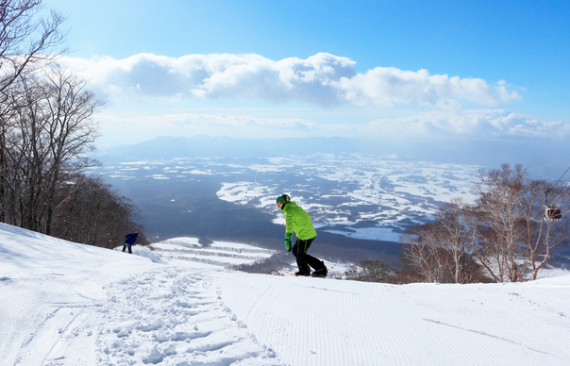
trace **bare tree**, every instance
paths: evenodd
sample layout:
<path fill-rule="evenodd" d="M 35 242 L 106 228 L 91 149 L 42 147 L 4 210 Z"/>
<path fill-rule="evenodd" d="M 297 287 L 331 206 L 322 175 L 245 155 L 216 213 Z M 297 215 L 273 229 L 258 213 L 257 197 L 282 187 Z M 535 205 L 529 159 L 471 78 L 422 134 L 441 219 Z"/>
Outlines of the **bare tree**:
<path fill-rule="evenodd" d="M 551 256 L 551 249 L 568 243 L 570 225 L 567 220 L 561 218 L 569 212 L 570 198 L 570 188 L 566 182 L 560 180 L 553 184 L 542 181 L 530 180 L 525 169 L 519 165 L 512 168 L 507 163 L 499 169 L 481 173 L 481 184 L 475 188 L 479 195 L 475 205 L 466 205 L 455 199 L 448 205 L 442 206 L 434 216 L 434 222 L 418 227 L 411 233 L 402 237 L 405 244 L 404 259 L 406 265 L 414 269 L 428 281 L 446 282 L 450 274 L 454 282 L 470 282 L 472 277 L 478 278 L 479 267 L 473 260 L 473 254 L 480 265 L 484 267 L 488 275 L 498 282 L 521 280 L 531 269 L 533 279 L 537 278 L 538 271 L 544 267 Z"/>
<path fill-rule="evenodd" d="M 568 211 L 570 189 L 566 184 L 560 185 L 530 179 L 522 166 L 517 166 L 513 169 L 505 163 L 499 170 L 491 170 L 488 175 L 482 177 L 483 185 L 478 187 L 480 196 L 477 205 L 466 214 L 471 240 L 471 247 L 480 262 L 497 282 L 518 281 L 530 265 L 533 280 L 537 278 L 538 271 L 544 267 L 551 256 L 551 250 L 557 246 L 567 244 L 569 227 L 567 220 L 558 221 L 553 215 L 554 211 L 561 216 Z M 553 212 L 552 207 L 556 208 Z"/>
<path fill-rule="evenodd" d="M 10 177 L 14 176 L 12 171 L 14 166 L 10 161 L 8 148 L 9 144 L 9 135 L 14 129 L 15 111 L 12 104 L 8 102 L 0 103 L 0 222 L 6 222 L 13 217 L 13 213 L 10 213 L 10 206 L 12 190 L 10 188 Z"/>
<path fill-rule="evenodd" d="M 13 120 L 4 137 L 5 147 L 3 154 L 8 163 L 5 172 L 7 186 L 13 198 L 13 214 L 12 221 L 16 224 L 34 230 L 39 230 L 39 218 L 38 213 L 41 208 L 42 196 L 42 185 L 44 178 L 44 172 L 43 167 L 48 159 L 45 147 L 46 143 L 45 136 L 41 133 L 45 119 L 41 109 L 37 102 L 39 93 L 36 83 L 29 83 L 26 78 L 22 78 L 10 88 L 10 106 L 13 112 Z"/>
<path fill-rule="evenodd" d="M 478 220 L 472 229 L 478 233 L 478 242 L 474 249 L 480 261 L 494 278 L 501 282 L 508 278 L 511 281 L 519 281 L 521 274 L 521 264 L 519 260 L 522 256 L 521 242 L 524 237 L 524 227 L 525 207 L 524 198 L 528 182 L 528 177 L 525 169 L 520 165 L 515 166 L 514 171 L 508 164 L 504 164 L 500 169 L 490 171 L 481 177 L 482 184 L 477 187 L 479 198 L 477 204 Z"/>
<path fill-rule="evenodd" d="M 403 237 L 405 244 L 409 244 L 405 247 L 405 259 L 408 266 L 415 267 L 428 282 L 450 282 L 461 283 L 470 282 L 475 270 L 471 255 L 467 250 L 469 240 L 469 236 L 465 212 L 467 206 L 459 199 L 453 199 L 451 203 L 440 207 L 434 216 L 434 222 L 418 227 L 411 233 Z"/>
<path fill-rule="evenodd" d="M 570 188 L 565 184 L 561 185 L 548 183 L 544 181 L 532 181 L 529 185 L 525 203 L 526 207 L 525 216 L 525 234 L 524 243 L 528 251 L 528 260 L 531 266 L 533 281 L 537 278 L 539 269 L 543 269 L 551 256 L 552 249 L 560 245 L 567 244 L 570 236 L 569 231 L 570 225 L 567 219 L 562 220 L 562 217 L 567 215 L 570 211 Z"/>
<path fill-rule="evenodd" d="M 63 38 L 58 29 L 63 20 L 62 16 L 54 12 L 43 18 L 38 16 L 42 0 L 0 0 L 0 221 L 13 220 L 15 216 L 8 216 L 8 211 L 14 212 L 15 206 L 6 206 L 6 201 L 10 198 L 14 199 L 14 187 L 9 188 L 8 175 L 14 176 L 14 172 L 10 172 L 11 166 L 7 158 L 8 150 L 7 134 L 11 131 L 15 116 L 14 106 L 12 102 L 13 93 L 9 89 L 18 78 L 26 73 L 30 73 L 38 68 L 46 65 L 45 61 L 65 50 L 55 50 L 56 46 L 60 44 Z"/>
<path fill-rule="evenodd" d="M 87 151 L 93 149 L 93 144 L 97 135 L 96 123 L 90 119 L 95 112 L 102 104 L 93 93 L 85 89 L 85 81 L 80 80 L 56 67 L 54 74 L 46 81 L 44 96 L 48 121 L 46 133 L 49 140 L 49 148 L 52 162 L 49 168 L 49 179 L 47 187 L 47 197 L 46 202 L 47 214 L 45 226 L 45 233 L 50 235 L 55 201 L 55 194 L 57 186 L 60 182 L 60 175 L 62 170 L 71 171 L 82 170 L 88 162 L 82 155 Z"/>
<path fill-rule="evenodd" d="M 92 148 L 96 135 L 96 125 L 91 116 L 101 104 L 92 93 L 85 89 L 85 83 L 57 68 L 45 77 L 24 75 L 10 88 L 10 105 L 13 111 L 12 115 L 11 128 L 6 129 L 2 140 L 5 148 L 3 157 L 6 161 L 3 172 L 3 189 L 11 192 L 14 199 L 11 204 L 18 208 L 14 210 L 13 222 L 26 228 L 50 234 L 53 217 L 53 211 L 56 204 L 55 195 L 59 185 L 64 184 L 61 178 L 62 172 L 70 173 L 82 170 L 88 162 L 83 155 Z"/>
<path fill-rule="evenodd" d="M 467 235 L 466 222 L 464 216 L 465 206 L 461 200 L 456 198 L 451 203 L 440 208 L 436 214 L 435 218 L 440 232 L 439 239 L 439 244 L 440 248 L 446 251 L 450 259 L 450 263 L 446 263 L 446 267 L 451 273 L 455 282 L 460 283 L 464 282 L 468 278 L 467 273 L 469 267 L 468 264 L 466 248 L 468 233 Z"/>
<path fill-rule="evenodd" d="M 449 273 L 445 268 L 446 265 L 444 257 L 438 246 L 441 241 L 441 227 L 436 223 L 429 223 L 416 228 L 410 233 L 402 236 L 402 242 L 407 245 L 404 248 L 404 259 L 408 265 L 415 269 L 427 282 L 442 282 L 446 273 Z"/>
<path fill-rule="evenodd" d="M 503 271 L 503 267 L 493 265 L 500 262 L 500 252 L 494 244 L 497 241 L 495 232 L 490 227 L 485 224 L 486 220 L 486 213 L 480 210 L 478 206 L 474 206 L 471 210 L 467 211 L 465 216 L 469 232 L 469 244 L 471 249 L 478 261 L 485 269 L 487 274 L 493 278 L 496 282 L 501 282 L 504 280 Z"/>
<path fill-rule="evenodd" d="M 85 177 L 83 171 L 88 163 L 85 154 L 92 146 L 97 134 L 95 122 L 90 118 L 102 104 L 93 94 L 85 89 L 85 82 L 66 72 L 52 63 L 54 56 L 64 51 L 54 49 L 63 39 L 58 30 L 63 18 L 54 11 L 42 18 L 40 14 L 42 0 L 0 0 L 0 220 L 6 222 L 49 234 L 55 233 L 60 237 L 85 243 L 109 247 L 122 243 L 125 231 L 140 230 L 132 221 L 137 209 L 123 197 L 119 196 L 99 180 Z M 146 241 L 141 233 L 141 241 Z"/>
<path fill-rule="evenodd" d="M 60 44 L 63 38 L 58 29 L 63 21 L 63 17 L 52 11 L 48 17 L 41 18 L 37 16 L 41 8 L 42 0 L 0 0 L 0 94 L 5 96 L 4 92 L 17 78 L 25 72 L 29 72 L 42 65 L 44 61 L 54 54 L 62 52 L 63 50 L 55 51 L 54 47 Z"/>

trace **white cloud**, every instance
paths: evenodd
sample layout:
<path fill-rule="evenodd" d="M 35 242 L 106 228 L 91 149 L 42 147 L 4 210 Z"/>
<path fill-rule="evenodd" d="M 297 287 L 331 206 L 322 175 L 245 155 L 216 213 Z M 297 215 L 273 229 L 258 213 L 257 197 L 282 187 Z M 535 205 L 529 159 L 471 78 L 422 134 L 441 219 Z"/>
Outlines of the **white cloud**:
<path fill-rule="evenodd" d="M 365 128 L 369 134 L 386 134 L 435 135 L 490 136 L 506 136 L 539 137 L 562 139 L 570 137 L 570 124 L 560 121 L 542 121 L 533 116 L 501 110 L 473 110 L 456 112 L 435 111 L 418 115 L 393 119 L 376 120 L 368 124 Z"/>
<path fill-rule="evenodd" d="M 430 75 L 427 70 L 409 71 L 386 67 L 378 67 L 363 73 L 358 73 L 355 68 L 355 62 L 348 58 L 325 53 L 320 53 L 305 59 L 292 57 L 276 61 L 254 54 L 228 54 L 188 55 L 177 58 L 147 54 L 140 54 L 119 60 L 108 57 L 88 60 L 68 57 L 61 60 L 89 80 L 95 88 L 109 95 L 128 95 L 158 97 L 176 97 L 218 99 L 250 99 L 274 102 L 303 102 L 311 105 L 328 106 L 349 104 L 355 106 L 391 106 L 404 104 L 425 105 L 446 108 L 458 105 L 465 101 L 487 106 L 493 106 L 521 98 L 504 80 L 492 85 L 482 79 L 443 75 Z"/>
<path fill-rule="evenodd" d="M 444 107 L 452 106 L 461 100 L 467 100 L 482 105 L 496 105 L 520 98 L 519 94 L 515 91 L 510 91 L 504 81 L 500 81 L 495 88 L 480 78 L 468 78 L 450 77 L 446 75 L 431 75 L 424 68 L 416 72 L 410 71 L 405 71 L 393 68 L 378 67 L 363 74 L 359 74 L 352 78 L 342 80 L 342 89 L 346 91 L 346 99 L 355 105 L 382 105 L 391 106 L 399 104 L 417 104 Z"/>
<path fill-rule="evenodd" d="M 305 59 L 292 57 L 275 61 L 256 54 L 234 54 L 188 55 L 176 58 L 141 53 L 124 59 L 106 57 L 94 59 L 63 58 L 63 63 L 88 80 L 96 90 L 106 95 L 114 109 L 100 115 L 109 136 L 119 129 L 122 134 L 145 131 L 147 136 L 164 135 L 191 135 L 199 133 L 240 137 L 305 136 L 390 136 L 415 135 L 507 136 L 546 137 L 564 139 L 570 137 L 570 123 L 559 121 L 544 121 L 532 116 L 498 109 L 464 110 L 463 105 L 493 107 L 521 98 L 515 89 L 502 79 L 493 85 L 480 78 L 464 78 L 442 74 L 432 76 L 427 70 L 409 71 L 386 67 L 377 67 L 362 73 L 357 73 L 354 60 L 325 53 L 320 53 Z M 299 102 L 313 106 L 349 106 L 350 108 L 323 109 L 319 108 L 299 108 Z M 278 109 L 275 104 L 294 102 L 295 106 Z M 425 110 L 423 106 L 433 107 L 431 112 L 417 114 L 417 110 Z M 233 100 L 246 101 L 246 109 L 243 103 L 232 104 Z M 376 120 L 377 115 L 393 117 Z M 403 110 L 390 107 L 404 105 Z"/>

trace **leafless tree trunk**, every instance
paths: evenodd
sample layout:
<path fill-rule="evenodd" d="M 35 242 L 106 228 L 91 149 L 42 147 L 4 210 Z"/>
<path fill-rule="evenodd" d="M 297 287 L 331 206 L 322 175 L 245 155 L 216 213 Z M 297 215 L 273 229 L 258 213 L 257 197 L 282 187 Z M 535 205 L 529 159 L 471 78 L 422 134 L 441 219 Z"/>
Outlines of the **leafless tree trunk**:
<path fill-rule="evenodd" d="M 59 69 L 55 69 L 54 75 L 46 82 L 44 94 L 49 121 L 46 132 L 49 139 L 49 146 L 52 162 L 50 170 L 46 204 L 47 208 L 47 215 L 45 227 L 45 233 L 50 235 L 55 203 L 55 195 L 57 187 L 60 182 L 60 173 L 64 168 L 68 171 L 83 169 L 86 162 L 81 160 L 81 156 L 87 151 L 93 148 L 93 142 L 97 136 L 95 123 L 91 120 L 92 114 L 103 104 L 96 99 L 94 94 L 85 89 L 85 82 L 81 81 Z M 71 167 L 73 162 L 75 166 Z"/>
<path fill-rule="evenodd" d="M 21 204 L 20 217 L 20 225 L 29 229 L 39 231 L 43 198 L 42 186 L 45 180 L 45 172 L 44 167 L 50 159 L 46 150 L 46 143 L 45 136 L 42 132 L 46 120 L 41 107 L 37 102 L 39 94 L 37 85 L 27 79 L 21 79 L 16 84 L 17 88 L 12 88 L 12 104 L 15 111 L 15 128 L 10 137 L 10 144 L 7 150 L 12 158 L 13 167 L 16 171 L 15 176 L 20 177 L 13 182 L 20 185 L 14 187 L 18 193 Z"/>
<path fill-rule="evenodd" d="M 403 241 L 406 245 L 404 251 L 405 258 L 409 265 L 416 269 L 417 272 L 424 277 L 427 282 L 442 282 L 444 274 L 448 272 L 448 264 L 445 256 L 437 245 L 441 242 L 441 227 L 436 224 L 426 224 L 419 228 L 413 233 L 403 236 Z"/>
<path fill-rule="evenodd" d="M 451 263 L 447 266 L 451 273 L 456 283 L 462 283 L 467 269 L 466 260 L 466 232 L 464 214 L 464 205 L 460 199 L 453 199 L 450 204 L 438 210 L 436 215 L 436 219 L 442 232 L 440 236 L 440 247 L 448 252 L 451 257 Z"/>
<path fill-rule="evenodd" d="M 5 222 L 10 216 L 7 211 L 10 206 L 9 196 L 10 190 L 8 178 L 10 174 L 9 172 L 10 168 L 7 148 L 7 137 L 11 130 L 14 117 L 14 113 L 10 103 L 0 103 L 0 222 Z"/>
<path fill-rule="evenodd" d="M 520 279 L 521 272 L 520 265 L 517 261 L 521 257 L 521 244 L 524 237 L 524 197 L 527 187 L 527 174 L 521 165 L 517 165 L 514 170 L 508 164 L 504 164 L 501 169 L 489 171 L 487 175 L 481 177 L 482 184 L 479 188 L 479 198 L 478 203 L 479 211 L 482 215 L 480 224 L 485 225 L 484 229 L 477 231 L 488 234 L 481 238 L 481 245 L 486 246 L 493 246 L 492 250 L 487 249 L 478 253 L 483 254 L 492 254 L 494 258 L 488 257 L 482 259 L 488 270 L 497 272 L 499 280 L 504 281 L 505 276 L 511 281 L 516 281 Z"/>
<path fill-rule="evenodd" d="M 16 187 L 10 187 L 13 182 L 8 182 L 8 176 L 14 173 L 10 171 L 7 137 L 11 130 L 13 119 L 13 106 L 10 101 L 12 93 L 10 89 L 14 82 L 24 74 L 29 74 L 40 67 L 45 66 L 51 57 L 65 51 L 62 49 L 58 50 L 54 49 L 64 39 L 58 29 L 63 19 L 61 15 L 51 11 L 50 16 L 43 18 L 36 17 L 41 6 L 42 0 L 0 0 L 0 196 L 0 220 L 11 222 L 15 219 L 16 212 L 8 213 L 8 211 L 15 211 L 16 203 L 8 204 L 8 200 L 17 199 L 14 194 Z"/>
<path fill-rule="evenodd" d="M 528 250 L 528 257 L 532 270 L 533 281 L 537 278 L 539 270 L 543 268 L 551 256 L 551 250 L 560 245 L 568 242 L 570 225 L 567 219 L 559 220 L 554 217 L 550 211 L 555 208 L 562 217 L 566 216 L 570 211 L 570 188 L 565 183 L 561 185 L 555 185 L 542 181 L 534 181 L 530 184 L 526 199 L 525 236 L 525 243 Z"/>
<path fill-rule="evenodd" d="M 91 148 L 96 136 L 96 126 L 91 117 L 95 110 L 101 105 L 92 94 L 84 89 L 85 84 L 59 69 L 54 69 L 54 74 L 47 78 L 22 76 L 12 88 L 12 106 L 15 113 L 14 130 L 7 135 L 6 156 L 12 158 L 11 165 L 19 171 L 15 176 L 23 177 L 12 181 L 21 184 L 21 191 L 17 195 L 22 202 L 21 219 L 20 224 L 26 228 L 50 234 L 53 217 L 56 191 L 61 183 L 61 171 L 69 173 L 82 169 L 85 164 L 83 154 Z"/>
<path fill-rule="evenodd" d="M 471 249 L 479 262 L 485 269 L 490 276 L 497 282 L 504 282 L 504 275 L 503 268 L 496 263 L 500 263 L 500 250 L 497 246 L 496 233 L 486 225 L 485 213 L 481 212 L 478 208 L 473 208 L 466 216 L 470 239 L 469 241 Z"/>

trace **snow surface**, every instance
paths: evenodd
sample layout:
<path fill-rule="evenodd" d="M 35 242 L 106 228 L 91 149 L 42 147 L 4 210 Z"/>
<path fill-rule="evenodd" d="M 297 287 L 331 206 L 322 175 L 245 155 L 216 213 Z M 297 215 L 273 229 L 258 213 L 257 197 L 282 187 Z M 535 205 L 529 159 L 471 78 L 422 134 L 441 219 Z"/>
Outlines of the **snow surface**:
<path fill-rule="evenodd" d="M 193 248 L 199 243 L 181 239 L 158 243 L 156 251 L 134 245 L 134 255 L 60 240 L 0 223 L 0 365 L 7 365 L 189 365 L 563 365 L 570 365 L 570 273 L 558 271 L 554 276 L 527 283 L 452 285 L 425 284 L 393 285 L 330 279 L 305 278 L 252 274 L 229 270 L 224 266 L 187 259 L 175 252 Z M 233 251 L 266 257 L 269 253 L 247 246 L 228 243 L 214 243 L 208 247 L 215 251 Z"/>

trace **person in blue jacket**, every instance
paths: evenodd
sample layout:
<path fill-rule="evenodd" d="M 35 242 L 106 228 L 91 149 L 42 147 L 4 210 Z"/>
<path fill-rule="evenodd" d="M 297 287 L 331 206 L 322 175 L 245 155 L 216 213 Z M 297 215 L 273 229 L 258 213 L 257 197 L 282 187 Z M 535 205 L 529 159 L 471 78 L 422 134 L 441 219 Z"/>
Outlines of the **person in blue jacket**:
<path fill-rule="evenodd" d="M 131 255 L 132 254 L 132 250 L 131 246 L 136 242 L 138 235 L 138 233 L 130 233 L 125 236 L 125 240 L 124 245 L 122 250 L 124 253 L 128 246 L 128 251 Z"/>

